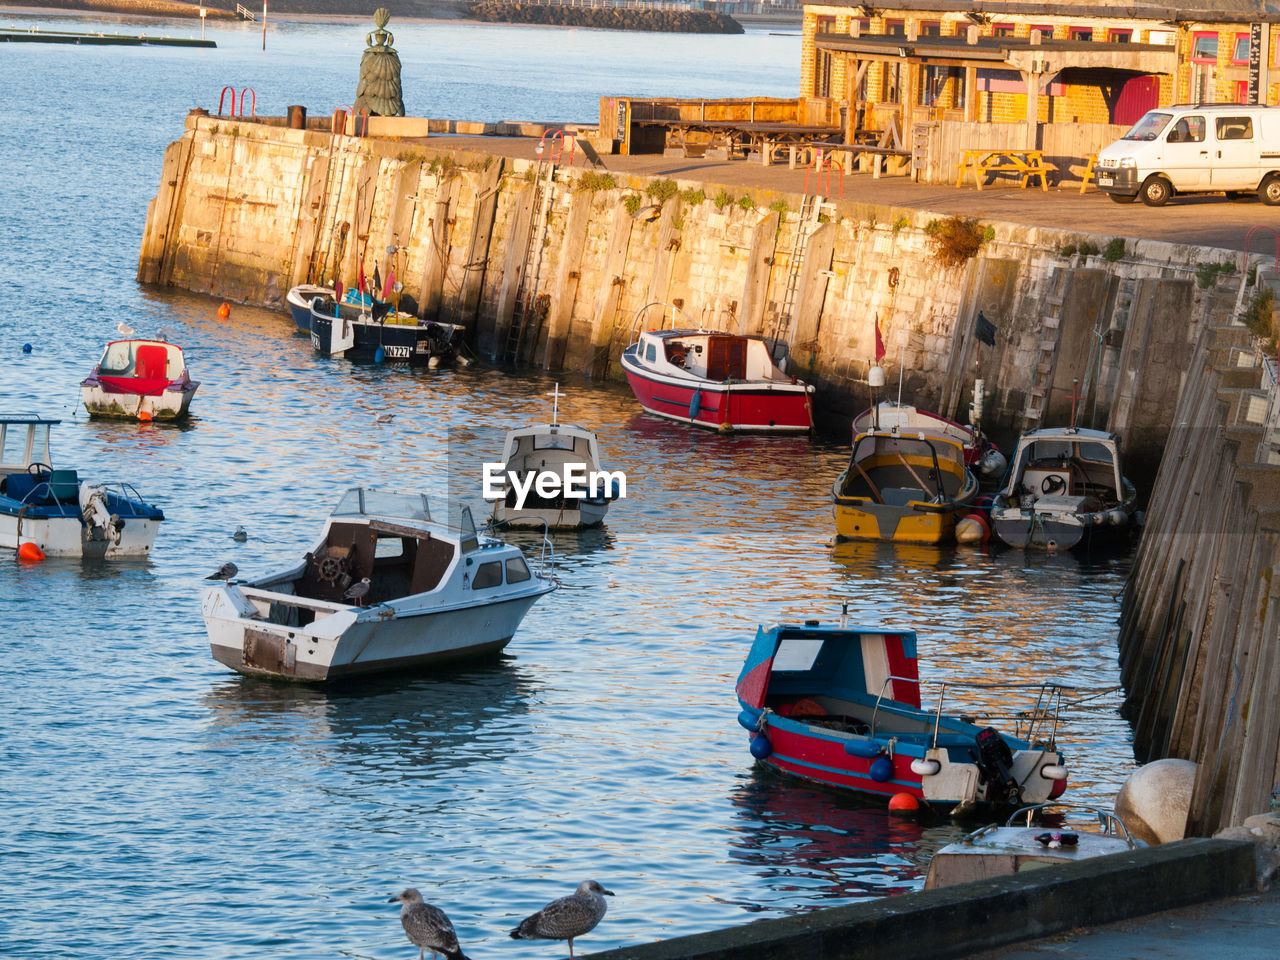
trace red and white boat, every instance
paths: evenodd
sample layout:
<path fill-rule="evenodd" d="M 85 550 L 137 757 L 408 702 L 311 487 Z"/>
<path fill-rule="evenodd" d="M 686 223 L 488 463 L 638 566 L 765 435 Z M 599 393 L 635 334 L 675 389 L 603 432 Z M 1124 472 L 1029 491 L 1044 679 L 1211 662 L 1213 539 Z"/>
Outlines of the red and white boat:
<path fill-rule="evenodd" d="M 181 348 L 164 340 L 127 339 L 110 342 L 90 375 L 81 383 L 83 404 L 90 415 L 152 421 L 185 417 L 199 383 L 192 380 L 187 369 Z"/>
<path fill-rule="evenodd" d="M 963 424 L 940 415 L 914 406 L 891 400 L 885 400 L 859 414 L 853 421 L 852 430 L 854 436 L 881 430 L 890 430 L 905 434 L 921 431 L 949 436 L 963 445 L 965 462 L 977 475 L 988 476 L 997 481 L 1007 466 L 1007 462 L 1001 453 L 982 433 L 979 427 Z"/>
<path fill-rule="evenodd" d="M 812 401 L 813 387 L 779 370 L 771 358 L 768 342 L 762 337 L 692 329 L 646 330 L 622 353 L 621 364 L 639 404 L 648 412 L 664 418 L 727 432 L 804 432 L 813 427 Z"/>

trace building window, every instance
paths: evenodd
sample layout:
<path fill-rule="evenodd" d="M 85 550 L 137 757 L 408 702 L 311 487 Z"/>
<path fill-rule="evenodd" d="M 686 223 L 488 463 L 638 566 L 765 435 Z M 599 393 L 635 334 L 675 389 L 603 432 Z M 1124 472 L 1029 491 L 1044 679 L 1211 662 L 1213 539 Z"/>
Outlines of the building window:
<path fill-rule="evenodd" d="M 1093 37 L 1093 28 L 1089 27 L 1071 27 L 1069 33 L 1069 39 L 1079 41 L 1091 41 Z"/>
<path fill-rule="evenodd" d="M 1237 64 L 1247 64 L 1249 61 L 1250 39 L 1248 33 L 1236 33 L 1232 54 L 1232 63 Z"/>
<path fill-rule="evenodd" d="M 994 37 L 1011 37 L 1014 35 L 1015 25 L 1012 23 L 997 23 L 992 25 L 992 31 L 991 35 Z"/>
<path fill-rule="evenodd" d="M 830 89 L 832 58 L 831 53 L 819 50 L 815 59 L 815 97 L 830 97 Z"/>
<path fill-rule="evenodd" d="M 918 36 L 923 37 L 937 37 L 941 36 L 941 21 L 920 21 Z"/>
<path fill-rule="evenodd" d="M 1133 29 L 1111 29 L 1108 34 L 1108 41 L 1115 43 L 1129 43 L 1132 39 Z"/>
<path fill-rule="evenodd" d="M 906 37 L 905 20 L 884 20 L 884 36 L 902 37 Z"/>
<path fill-rule="evenodd" d="M 1048 40 L 1053 38 L 1054 32 L 1054 27 L 1051 25 L 1032 25 L 1029 29 L 1029 33 L 1038 29 L 1041 33 L 1042 40 Z"/>
<path fill-rule="evenodd" d="M 1218 58 L 1218 33 L 1196 33 L 1193 37 L 1193 45 L 1191 55 L 1192 62 L 1207 63 L 1216 63 Z"/>

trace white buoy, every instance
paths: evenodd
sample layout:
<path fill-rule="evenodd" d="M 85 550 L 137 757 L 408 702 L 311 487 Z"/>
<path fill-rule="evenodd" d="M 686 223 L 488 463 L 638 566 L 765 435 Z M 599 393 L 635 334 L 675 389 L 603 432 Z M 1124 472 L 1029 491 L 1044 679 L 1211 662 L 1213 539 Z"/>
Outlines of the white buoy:
<path fill-rule="evenodd" d="M 1170 758 L 1151 762 L 1135 770 L 1126 780 L 1116 797 L 1114 811 L 1135 837 L 1153 845 L 1184 838 L 1197 766 L 1194 762 Z"/>

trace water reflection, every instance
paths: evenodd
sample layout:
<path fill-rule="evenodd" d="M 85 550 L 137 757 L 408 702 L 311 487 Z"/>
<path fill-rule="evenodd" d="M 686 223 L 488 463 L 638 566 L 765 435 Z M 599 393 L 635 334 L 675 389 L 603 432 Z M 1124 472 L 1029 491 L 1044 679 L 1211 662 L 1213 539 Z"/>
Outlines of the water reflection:
<path fill-rule="evenodd" d="M 366 678 L 318 687 L 235 676 L 214 685 L 201 699 L 213 735 L 210 748 L 220 751 L 259 751 L 264 743 L 309 744 L 332 762 L 358 769 L 364 777 L 373 772 L 405 780 L 457 771 L 475 763 L 501 761 L 517 747 L 511 738 L 502 735 L 526 712 L 540 685 L 510 656 L 501 656 L 497 660 L 445 669 L 411 679 L 398 676 Z"/>
<path fill-rule="evenodd" d="M 736 818 L 730 857 L 754 869 L 772 892 L 770 905 L 789 903 L 795 890 L 803 890 L 810 907 L 829 905 L 820 901 L 884 896 L 920 890 L 932 854 L 963 831 L 952 822 L 931 822 L 889 814 L 882 803 L 862 803 L 855 797 L 815 788 L 756 765 L 751 776 L 741 779 L 731 796 Z M 754 904 L 741 904 L 746 909 L 761 909 Z"/>

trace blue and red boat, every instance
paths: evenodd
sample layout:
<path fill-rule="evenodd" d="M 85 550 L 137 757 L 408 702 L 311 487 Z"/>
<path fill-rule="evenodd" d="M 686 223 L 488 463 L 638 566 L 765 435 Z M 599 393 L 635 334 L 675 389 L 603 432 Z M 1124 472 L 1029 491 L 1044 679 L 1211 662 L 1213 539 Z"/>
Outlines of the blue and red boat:
<path fill-rule="evenodd" d="M 1072 689 L 1055 683 L 985 684 L 941 683 L 936 706 L 922 709 L 915 632 L 848 626 L 842 623 L 773 624 L 759 628 L 735 688 L 740 704 L 739 723 L 751 733 L 750 753 L 768 767 L 803 779 L 886 799 L 904 795 L 938 810 L 1040 803 L 1060 796 L 1066 788 L 1066 767 L 1055 741 L 1065 691 Z M 944 699 L 961 687 L 981 695 L 970 700 L 999 695 L 1001 704 L 980 723 L 974 717 L 943 714 Z M 997 731 L 994 722 L 1014 723 L 1012 733 Z"/>

